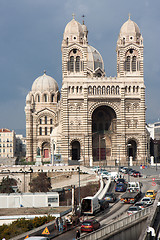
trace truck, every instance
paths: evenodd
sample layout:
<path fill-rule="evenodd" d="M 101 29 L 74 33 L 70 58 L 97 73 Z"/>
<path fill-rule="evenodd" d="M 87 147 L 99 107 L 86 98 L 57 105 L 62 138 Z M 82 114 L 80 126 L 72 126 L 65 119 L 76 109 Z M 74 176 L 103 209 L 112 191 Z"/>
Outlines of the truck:
<path fill-rule="evenodd" d="M 101 207 L 98 197 L 93 197 L 95 196 L 91 197 L 90 196 L 83 198 L 81 202 L 81 213 L 84 214 L 89 215 L 93 215 L 97 212 L 99 212 Z"/>
<path fill-rule="evenodd" d="M 122 195 L 120 199 L 121 203 L 134 203 L 140 198 L 141 194 L 141 190 L 142 184 L 139 182 L 128 182 L 128 184 L 126 192 Z"/>

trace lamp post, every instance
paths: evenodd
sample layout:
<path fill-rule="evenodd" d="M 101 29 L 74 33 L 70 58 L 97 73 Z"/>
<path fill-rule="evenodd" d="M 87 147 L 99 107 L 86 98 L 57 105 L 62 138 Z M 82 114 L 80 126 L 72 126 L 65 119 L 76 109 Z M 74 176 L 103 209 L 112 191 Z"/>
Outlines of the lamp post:
<path fill-rule="evenodd" d="M 132 145 L 131 144 L 127 144 L 127 148 L 128 158 L 128 169 L 130 165 L 129 149 Z M 130 175 L 128 173 L 128 182 L 130 182 Z"/>
<path fill-rule="evenodd" d="M 118 169 L 118 173 L 119 175 L 120 165 L 120 147 L 123 145 L 120 144 L 118 145 L 119 149 L 119 162 L 118 166 L 119 165 Z"/>
<path fill-rule="evenodd" d="M 80 162 L 84 161 L 82 160 L 78 160 L 79 166 L 79 192 L 78 196 L 79 200 L 78 199 L 79 205 L 79 209 L 81 205 L 80 196 Z"/>

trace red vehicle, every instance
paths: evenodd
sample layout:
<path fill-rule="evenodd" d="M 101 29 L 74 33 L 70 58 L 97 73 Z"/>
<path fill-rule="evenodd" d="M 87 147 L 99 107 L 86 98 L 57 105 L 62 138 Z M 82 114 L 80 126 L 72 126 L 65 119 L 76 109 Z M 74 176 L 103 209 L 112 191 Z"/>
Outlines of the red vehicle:
<path fill-rule="evenodd" d="M 99 227 L 100 229 L 100 223 L 98 221 L 91 219 L 84 221 L 81 226 L 81 232 L 91 232 L 98 229 Z"/>
<path fill-rule="evenodd" d="M 139 171 L 135 171 L 133 174 L 134 177 L 141 177 L 141 173 Z"/>

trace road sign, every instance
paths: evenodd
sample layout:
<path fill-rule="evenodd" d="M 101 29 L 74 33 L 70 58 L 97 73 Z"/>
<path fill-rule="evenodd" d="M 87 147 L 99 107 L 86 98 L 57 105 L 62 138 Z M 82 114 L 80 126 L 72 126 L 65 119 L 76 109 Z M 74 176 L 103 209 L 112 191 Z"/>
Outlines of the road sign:
<path fill-rule="evenodd" d="M 154 182 L 152 182 L 152 186 L 156 186 L 156 183 Z"/>
<path fill-rule="evenodd" d="M 152 178 L 153 181 L 155 181 L 155 178 Z"/>
<path fill-rule="evenodd" d="M 42 234 L 46 234 L 49 235 L 50 233 L 47 227 L 43 230 Z"/>

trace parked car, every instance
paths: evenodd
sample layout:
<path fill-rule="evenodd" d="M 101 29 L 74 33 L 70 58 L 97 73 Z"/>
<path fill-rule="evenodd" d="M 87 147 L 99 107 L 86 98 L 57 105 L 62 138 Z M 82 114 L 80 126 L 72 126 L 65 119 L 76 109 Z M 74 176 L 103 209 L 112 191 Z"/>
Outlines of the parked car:
<path fill-rule="evenodd" d="M 157 191 L 155 190 L 148 190 L 145 195 L 145 197 L 149 197 L 153 199 L 155 199 L 156 195 L 157 195 Z"/>
<path fill-rule="evenodd" d="M 132 214 L 136 213 L 142 209 L 138 206 L 131 206 L 130 208 L 129 206 L 128 212 L 127 210 L 128 215 L 132 215 Z"/>
<path fill-rule="evenodd" d="M 115 191 L 118 192 L 125 192 L 127 188 L 127 185 L 123 183 L 118 183 L 117 185 L 116 183 Z"/>
<path fill-rule="evenodd" d="M 117 199 L 115 194 L 113 193 L 107 192 L 104 197 L 105 200 L 111 203 L 115 202 L 116 200 Z"/>
<path fill-rule="evenodd" d="M 145 197 L 143 198 L 142 198 L 141 202 L 145 202 L 147 206 L 154 204 L 153 203 L 153 199 L 149 197 Z"/>
<path fill-rule="evenodd" d="M 139 202 L 135 203 L 135 206 L 139 206 L 142 210 L 143 209 L 148 205 L 144 202 Z"/>
<path fill-rule="evenodd" d="M 81 232 L 91 232 L 98 229 L 99 227 L 100 229 L 100 224 L 97 220 L 91 219 L 87 219 L 89 220 L 84 221 L 81 226 Z"/>

